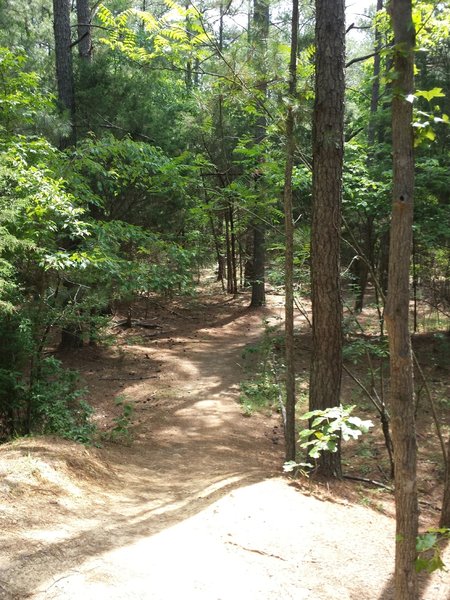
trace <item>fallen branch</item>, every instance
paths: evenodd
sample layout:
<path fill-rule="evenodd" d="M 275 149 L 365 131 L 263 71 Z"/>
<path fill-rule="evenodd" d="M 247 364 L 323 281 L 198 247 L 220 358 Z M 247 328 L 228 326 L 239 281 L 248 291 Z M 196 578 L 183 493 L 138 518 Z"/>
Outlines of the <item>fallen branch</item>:
<path fill-rule="evenodd" d="M 260 555 L 278 559 L 284 561 L 286 561 L 286 559 L 280 556 L 274 554 L 259 550 L 259 549 L 248 548 L 234 542 L 228 541 L 227 540 L 227 544 L 235 546 L 241 549 L 249 552 L 256 553 Z"/>
<path fill-rule="evenodd" d="M 347 475 L 343 475 L 344 480 L 345 479 L 364 482 L 375 486 L 392 492 L 395 490 L 391 487 L 386 485 L 381 482 L 362 477 Z"/>

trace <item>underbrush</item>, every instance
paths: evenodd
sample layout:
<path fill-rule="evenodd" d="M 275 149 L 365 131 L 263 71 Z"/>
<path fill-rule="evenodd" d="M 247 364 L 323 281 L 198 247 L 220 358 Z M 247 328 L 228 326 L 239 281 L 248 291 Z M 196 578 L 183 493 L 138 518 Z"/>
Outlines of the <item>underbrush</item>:
<path fill-rule="evenodd" d="M 242 355 L 245 365 L 245 369 L 251 377 L 240 384 L 240 395 L 239 400 L 245 416 L 250 416 L 256 411 L 267 410 L 271 412 L 280 409 L 284 401 L 284 390 L 278 379 L 278 375 L 283 367 L 279 364 L 276 349 L 281 347 L 282 339 L 277 332 L 278 326 L 269 324 L 269 320 L 264 320 L 264 334 L 260 344 L 249 346 L 245 349 Z"/>
<path fill-rule="evenodd" d="M 61 361 L 53 357 L 46 357 L 33 367 L 27 381 L 20 377 L 20 373 L 15 374 L 4 369 L 0 369 L 0 385 L 2 392 L 0 396 L 0 426 L 1 438 L 5 441 L 15 436 L 53 434 L 64 438 L 83 443 L 91 443 L 97 427 L 91 421 L 93 410 L 86 400 L 87 391 L 79 386 L 79 374 L 75 371 L 63 368 Z"/>

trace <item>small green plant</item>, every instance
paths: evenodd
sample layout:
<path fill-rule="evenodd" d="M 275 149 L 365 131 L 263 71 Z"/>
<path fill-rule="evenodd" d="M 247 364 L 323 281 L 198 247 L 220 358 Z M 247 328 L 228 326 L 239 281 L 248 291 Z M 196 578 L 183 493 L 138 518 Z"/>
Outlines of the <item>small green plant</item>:
<path fill-rule="evenodd" d="M 443 562 L 441 553 L 440 542 L 445 539 L 450 539 L 450 529 L 446 528 L 432 528 L 417 537 L 416 545 L 417 557 L 415 563 L 415 568 L 417 572 L 426 571 L 430 573 L 437 570 L 445 570 L 445 566 Z"/>
<path fill-rule="evenodd" d="M 122 410 L 121 414 L 114 419 L 114 426 L 108 436 L 109 440 L 119 443 L 130 444 L 132 440 L 132 435 L 130 430 L 132 418 L 134 413 L 134 409 L 133 405 L 127 402 L 125 396 L 121 395 L 115 399 L 115 404 L 121 408 Z"/>
<path fill-rule="evenodd" d="M 333 453 L 337 451 L 340 440 L 346 441 L 360 437 L 363 433 L 367 433 L 373 425 L 372 421 L 368 420 L 363 420 L 351 414 L 356 406 L 344 406 L 340 405 L 323 410 L 310 411 L 303 414 L 301 419 L 310 421 L 310 426 L 302 430 L 299 435 L 300 447 L 307 450 L 307 456 L 315 460 L 320 458 L 322 452 L 327 451 Z M 286 473 L 294 470 L 299 467 L 313 468 L 310 463 L 297 463 L 294 461 L 289 461 L 283 466 Z"/>
<path fill-rule="evenodd" d="M 374 457 L 374 453 L 369 443 L 362 443 L 358 448 L 356 452 L 358 456 L 362 457 L 363 458 L 372 458 Z"/>
<path fill-rule="evenodd" d="M 369 353 L 370 357 L 378 359 L 386 359 L 389 355 L 386 340 L 372 339 L 374 340 L 360 339 L 356 339 L 345 345 L 343 352 L 344 359 L 356 365 L 361 358 Z"/>
<path fill-rule="evenodd" d="M 130 346 L 137 345 L 141 345 L 145 344 L 145 338 L 141 335 L 135 335 L 128 337 L 126 341 L 126 344 Z"/>
<path fill-rule="evenodd" d="M 279 392 L 279 386 L 272 379 L 269 374 L 264 374 L 255 379 L 256 380 L 241 383 L 241 392 L 239 400 L 243 408 L 243 412 L 245 416 L 251 416 L 255 410 L 260 410 L 264 408 L 270 408 L 275 406 L 278 400 Z"/>
<path fill-rule="evenodd" d="M 300 442 L 300 447 L 308 449 L 308 454 L 311 458 L 318 459 L 323 451 L 336 452 L 338 449 L 338 444 L 340 440 L 346 441 L 360 437 L 363 433 L 367 433 L 373 425 L 371 420 L 363 420 L 358 417 L 350 415 L 356 406 L 344 406 L 341 405 L 323 410 L 310 411 L 302 415 L 301 419 L 310 421 L 310 427 L 301 431 L 299 438 Z"/>
<path fill-rule="evenodd" d="M 279 401 L 280 395 L 280 386 L 277 380 L 276 374 L 277 366 L 274 356 L 274 348 L 278 345 L 282 343 L 282 337 L 274 335 L 278 328 L 278 325 L 270 325 L 269 321 L 264 318 L 264 335 L 261 341 L 256 345 L 247 346 L 242 355 L 244 359 L 250 356 L 255 356 L 257 361 L 255 378 L 250 381 L 242 382 L 240 386 L 241 390 L 239 401 L 243 407 L 243 412 L 244 416 L 250 416 L 256 411 L 266 408 L 273 409 Z"/>
<path fill-rule="evenodd" d="M 92 408 L 85 400 L 86 390 L 79 387 L 79 374 L 75 371 L 63 368 L 60 361 L 51 356 L 41 360 L 38 371 L 28 392 L 26 400 L 30 417 L 30 427 L 31 433 L 55 434 L 62 437 L 83 443 L 90 443 L 96 429 L 95 425 L 91 422 Z"/>

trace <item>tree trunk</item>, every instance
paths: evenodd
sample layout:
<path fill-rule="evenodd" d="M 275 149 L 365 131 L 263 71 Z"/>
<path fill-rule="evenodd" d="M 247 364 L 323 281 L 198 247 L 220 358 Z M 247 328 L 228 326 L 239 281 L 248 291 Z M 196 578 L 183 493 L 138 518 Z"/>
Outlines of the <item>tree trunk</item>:
<path fill-rule="evenodd" d="M 244 277 L 244 286 L 251 286 L 251 283 L 254 277 L 253 272 L 253 230 L 250 229 L 246 232 L 245 237 L 245 254 Z"/>
<path fill-rule="evenodd" d="M 265 302 L 265 229 L 264 225 L 260 223 L 256 223 L 253 227 L 253 264 L 252 275 L 253 275 L 251 283 L 252 287 L 252 293 L 250 306 L 254 308 L 263 306 Z"/>
<path fill-rule="evenodd" d="M 418 513 L 416 475 L 416 447 L 412 350 L 409 330 L 410 266 L 412 243 L 414 172 L 412 113 L 412 103 L 406 100 L 406 96 L 413 93 L 414 85 L 413 77 L 415 33 L 412 18 L 412 0 L 393 0 L 389 6 L 394 34 L 394 64 L 396 75 L 392 104 L 393 182 L 393 195 L 388 278 L 388 293 L 385 310 L 385 320 L 389 339 L 390 359 L 390 399 L 394 461 L 396 513 L 396 551 L 394 580 L 395 600 L 415 600 L 419 597 L 415 570 L 416 542 L 418 527 Z"/>
<path fill-rule="evenodd" d="M 91 18 L 88 0 L 77 0 L 76 4 L 77 14 L 78 51 L 80 57 L 83 61 L 90 62 L 92 58 L 92 47 L 91 24 Z"/>
<path fill-rule="evenodd" d="M 71 124 L 71 132 L 68 136 L 63 136 L 60 141 L 60 147 L 63 149 L 75 143 L 76 139 L 74 126 L 75 108 L 72 56 L 71 53 L 70 0 L 53 0 L 54 22 L 55 54 L 58 97 L 59 106 L 62 111 L 67 111 Z"/>
<path fill-rule="evenodd" d="M 217 281 L 220 281 L 222 286 L 222 290 L 225 291 L 224 283 L 225 275 L 225 258 L 222 251 L 221 243 L 214 224 L 214 216 L 210 212 L 209 217 L 216 252 L 217 262 Z"/>
<path fill-rule="evenodd" d="M 358 289 L 354 307 L 354 311 L 358 313 L 363 310 L 365 294 L 369 278 L 370 269 L 367 261 L 375 270 L 374 260 L 374 256 L 373 217 L 365 214 L 365 221 L 362 232 L 363 238 L 360 245 L 364 250 L 364 257 L 359 257 L 355 259 L 354 271 L 357 281 Z M 367 133 L 368 153 L 368 166 L 373 163 L 375 151 L 375 139 L 377 128 L 377 119 L 380 91 L 380 74 L 381 58 L 380 54 L 381 46 L 381 34 L 378 24 L 375 28 L 374 52 L 375 50 L 371 95 L 370 113 Z M 383 9 L 383 0 L 377 0 L 377 13 Z"/>
<path fill-rule="evenodd" d="M 375 144 L 375 140 L 377 127 L 376 122 L 376 117 L 378 110 L 380 91 L 380 76 L 381 58 L 380 54 L 381 46 L 381 32 L 377 24 L 375 27 L 375 37 L 374 50 L 375 52 L 373 70 L 373 78 L 371 94 L 370 116 L 369 120 L 367 138 L 368 140 L 369 152 L 373 151 Z M 377 0 L 377 13 L 383 9 L 383 0 Z"/>
<path fill-rule="evenodd" d="M 344 104 L 345 80 L 344 76 L 345 54 L 345 0 L 316 0 L 316 62 L 315 99 L 313 129 L 313 203 L 311 245 L 311 282 L 312 286 L 313 338 L 309 399 L 310 410 L 324 409 L 339 405 L 342 367 L 342 307 L 340 287 L 340 242 L 342 183 Z M 324 452 L 319 460 L 318 474 L 328 477 L 341 477 L 340 451 L 334 453 Z"/>
<path fill-rule="evenodd" d="M 289 75 L 289 95 L 290 99 L 286 121 L 286 158 L 284 192 L 285 238 L 285 350 L 286 372 L 286 415 L 285 432 L 286 450 L 285 455 L 287 461 L 296 459 L 295 402 L 295 356 L 294 333 L 294 287 L 293 283 L 294 237 L 293 206 L 292 177 L 294 163 L 295 145 L 294 127 L 295 123 L 293 105 L 295 98 L 297 83 L 296 71 L 297 67 L 297 57 L 299 10 L 298 0 L 293 0 L 291 27 L 291 41 Z"/>
<path fill-rule="evenodd" d="M 192 91 L 193 85 L 192 62 L 191 58 L 188 58 L 187 63 L 186 61 L 185 80 L 186 90 L 189 96 Z M 186 16 L 185 27 L 186 32 L 190 40 L 192 37 L 192 33 L 191 20 L 189 16 Z M 185 8 L 188 10 L 190 6 L 190 0 L 185 0 Z"/>
<path fill-rule="evenodd" d="M 229 216 L 227 212 L 225 214 L 225 227 L 226 249 L 226 262 L 227 270 L 226 268 L 227 276 L 227 293 L 233 294 L 232 285 L 233 287 L 233 267 L 231 255 L 232 254 L 231 247 L 231 240 L 230 231 Z"/>
<path fill-rule="evenodd" d="M 357 286 L 354 308 L 355 313 L 360 313 L 364 306 L 364 302 L 365 292 L 368 284 L 369 268 L 366 261 L 368 260 L 368 253 L 365 251 L 364 257 L 358 257 L 356 258 L 352 267 L 352 273 L 354 274 L 356 281 L 356 288 Z M 363 242 L 367 251 L 368 243 L 367 237 Z M 365 232 L 367 236 L 367 230 Z"/>
<path fill-rule="evenodd" d="M 82 336 L 82 331 L 81 327 L 74 325 L 61 330 L 61 337 L 60 339 L 59 350 L 68 350 L 81 348 L 84 344 Z"/>
<path fill-rule="evenodd" d="M 263 100 L 267 97 L 268 84 L 267 86 L 266 63 L 267 46 L 270 18 L 268 0 L 254 0 L 253 9 L 252 37 L 254 49 L 254 64 L 258 79 L 256 87 L 259 98 Z M 251 307 L 258 307 L 264 305 L 265 301 L 265 224 L 257 218 L 252 225 L 253 233 L 253 270 Z M 257 119 L 255 126 L 255 143 L 259 144 L 265 139 L 267 126 L 265 114 L 260 114 Z"/>
<path fill-rule="evenodd" d="M 444 492 L 440 523 L 440 527 L 445 527 L 450 528 L 450 436 L 449 439 L 447 449 L 447 461 L 445 477 L 444 484 Z"/>
<path fill-rule="evenodd" d="M 233 206 L 230 202 L 229 207 L 230 237 L 231 245 L 231 253 L 232 275 L 232 292 L 235 297 L 238 293 L 237 276 L 236 251 L 236 239 L 234 219 L 234 213 Z"/>
<path fill-rule="evenodd" d="M 233 208 L 231 203 L 226 210 L 225 214 L 226 234 L 226 250 L 227 254 L 226 258 L 227 270 L 227 292 L 230 294 L 237 295 L 237 278 L 236 261 L 235 236 L 233 214 Z"/>

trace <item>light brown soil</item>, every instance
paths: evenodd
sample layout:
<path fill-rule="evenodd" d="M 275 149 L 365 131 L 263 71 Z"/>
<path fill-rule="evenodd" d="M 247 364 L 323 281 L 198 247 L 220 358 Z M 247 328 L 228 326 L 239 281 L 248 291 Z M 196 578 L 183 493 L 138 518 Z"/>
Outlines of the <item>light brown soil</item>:
<path fill-rule="evenodd" d="M 118 344 L 108 349 L 86 348 L 66 360 L 81 370 L 92 391 L 91 399 L 100 430 L 109 431 L 121 410 L 113 403 L 119 394 L 134 407 L 131 444 L 122 431 L 122 443 L 103 442 L 102 448 L 85 448 L 74 443 L 50 438 L 23 439 L 0 448 L 1 549 L 0 598 L 21 598 L 79 600 L 124 599 L 179 600 L 290 600 L 389 600 L 392 596 L 394 519 L 353 501 L 357 497 L 351 484 L 338 483 L 328 488 L 311 483 L 294 484 L 281 476 L 283 457 L 281 426 L 278 414 L 244 417 L 237 401 L 242 374 L 242 349 L 262 336 L 262 316 L 276 317 L 282 313 L 281 298 L 263 312 L 248 312 L 245 301 L 204 296 L 188 310 L 174 305 L 174 313 L 154 305 L 144 321 L 154 320 L 155 328 L 135 328 L 118 334 Z M 422 598 L 428 600 L 449 600 L 450 588 L 446 574 L 439 573 L 422 580 Z"/>

